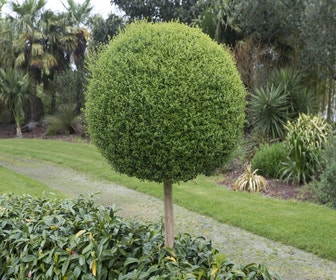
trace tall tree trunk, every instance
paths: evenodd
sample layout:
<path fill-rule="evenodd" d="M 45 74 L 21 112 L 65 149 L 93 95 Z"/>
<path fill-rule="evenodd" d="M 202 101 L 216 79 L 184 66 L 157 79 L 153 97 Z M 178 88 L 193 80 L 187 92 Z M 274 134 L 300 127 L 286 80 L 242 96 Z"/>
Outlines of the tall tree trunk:
<path fill-rule="evenodd" d="M 164 182 L 164 220 L 165 240 L 165 246 L 169 248 L 174 248 L 174 221 L 173 206 L 172 185 L 171 183 Z"/>
<path fill-rule="evenodd" d="M 33 80 L 31 89 L 30 102 L 30 121 L 34 121 L 33 122 L 37 121 L 37 99 L 36 101 L 37 97 L 36 95 L 37 89 L 37 85 L 36 81 Z"/>
<path fill-rule="evenodd" d="M 329 86 L 328 90 L 329 94 L 328 99 L 327 118 L 328 121 L 331 121 L 332 117 L 332 105 L 333 89 L 333 79 L 331 78 L 329 78 Z"/>

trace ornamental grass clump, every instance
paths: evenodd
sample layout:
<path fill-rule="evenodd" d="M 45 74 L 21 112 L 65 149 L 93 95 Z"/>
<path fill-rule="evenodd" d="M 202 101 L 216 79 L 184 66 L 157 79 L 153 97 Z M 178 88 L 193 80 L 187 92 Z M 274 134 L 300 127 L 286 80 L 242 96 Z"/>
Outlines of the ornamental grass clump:
<path fill-rule="evenodd" d="M 252 168 L 251 164 L 248 164 L 244 173 L 240 175 L 233 185 L 233 189 L 237 191 L 241 191 L 256 192 L 266 191 L 268 187 L 268 184 L 264 177 L 255 173 L 259 170 L 252 170 Z"/>
<path fill-rule="evenodd" d="M 197 279 L 201 280 L 224 279 L 276 280 L 281 278 L 271 274 L 264 265 L 254 263 L 246 265 L 237 265 L 218 253 L 210 242 L 201 237 L 194 238 L 187 234 L 181 234 L 176 237 L 174 251 L 164 246 L 164 240 L 161 224 L 146 224 L 126 221 L 115 215 L 115 211 L 111 208 L 95 207 L 93 201 L 80 198 L 75 200 L 50 200 L 43 198 L 36 198 L 26 195 L 22 196 L 2 195 L 0 199 L 0 279 L 41 279 L 45 280 L 58 279 L 98 279 L 102 280 L 119 279 L 127 280 L 136 279 Z"/>
<path fill-rule="evenodd" d="M 286 148 L 287 159 L 282 165 L 280 169 L 281 178 L 286 182 L 301 183 L 306 183 L 310 181 L 315 177 L 319 175 L 323 163 L 322 152 L 331 132 L 331 126 L 322 117 L 300 114 L 299 118 L 293 122 L 288 122 L 286 126 L 287 134 L 284 141 Z"/>

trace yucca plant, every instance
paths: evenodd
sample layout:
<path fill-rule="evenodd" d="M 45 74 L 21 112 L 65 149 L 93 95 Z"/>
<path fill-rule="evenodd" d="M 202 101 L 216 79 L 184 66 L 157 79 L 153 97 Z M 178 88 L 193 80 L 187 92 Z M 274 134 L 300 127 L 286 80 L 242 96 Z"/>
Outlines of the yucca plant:
<path fill-rule="evenodd" d="M 302 76 L 298 70 L 290 68 L 284 68 L 274 72 L 268 79 L 268 83 L 276 86 L 282 83 L 283 87 L 283 91 L 289 98 L 289 106 L 292 114 L 296 119 L 300 113 L 313 114 L 318 112 L 318 105 L 316 97 L 313 91 L 308 88 L 304 87 L 304 81 Z"/>
<path fill-rule="evenodd" d="M 254 128 L 254 132 L 268 142 L 271 140 L 279 139 L 283 139 L 286 133 L 286 129 L 284 127 L 288 121 L 292 121 L 298 117 L 300 113 L 312 114 L 317 112 L 318 108 L 316 98 L 314 92 L 308 89 L 303 86 L 303 80 L 299 72 L 294 69 L 286 68 L 274 72 L 269 78 L 265 87 L 256 89 L 252 95 L 249 107 L 249 111 L 251 119 L 251 123 Z"/>
<path fill-rule="evenodd" d="M 285 181 L 291 181 L 295 183 L 309 182 L 313 177 L 317 175 L 320 169 L 322 161 L 322 152 L 324 144 L 326 143 L 331 132 L 331 126 L 322 117 L 305 115 L 306 114 L 300 114 L 299 118 L 294 122 L 289 122 L 285 127 L 287 131 L 287 135 L 285 139 L 285 145 L 287 149 L 287 160 L 282 165 L 280 169 L 281 178 Z"/>
<path fill-rule="evenodd" d="M 238 177 L 233 186 L 234 191 L 235 190 L 242 191 L 254 192 L 258 192 L 267 190 L 268 186 L 268 184 L 264 177 L 256 174 L 257 170 L 252 171 L 252 167 L 251 164 L 247 164 L 245 172 Z"/>
<path fill-rule="evenodd" d="M 70 134 L 77 133 L 79 132 L 81 124 L 81 119 L 80 115 L 76 112 L 76 105 L 74 104 L 63 104 L 61 105 L 60 105 L 56 114 L 52 116 L 49 116 L 46 118 L 48 125 L 46 133 L 48 135 L 54 135 L 61 132 L 66 132 Z"/>
<path fill-rule="evenodd" d="M 249 106 L 249 111 L 251 119 L 251 123 L 254 128 L 255 132 L 260 135 L 267 139 L 270 138 L 272 139 L 283 138 L 284 134 L 284 126 L 288 120 L 290 116 L 289 111 L 289 106 L 288 95 L 283 94 L 283 85 L 281 84 L 275 86 L 272 84 L 262 88 L 256 89 L 254 93 L 251 96 L 251 100 Z"/>

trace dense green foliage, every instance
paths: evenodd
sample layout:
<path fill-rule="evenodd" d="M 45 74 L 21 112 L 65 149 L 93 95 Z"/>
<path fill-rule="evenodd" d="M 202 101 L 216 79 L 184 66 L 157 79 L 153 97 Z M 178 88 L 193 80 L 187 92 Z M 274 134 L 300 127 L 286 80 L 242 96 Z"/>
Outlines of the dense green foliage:
<path fill-rule="evenodd" d="M 0 278 L 5 279 L 23 279 L 27 278 L 40 279 L 169 279 L 247 279 L 281 279 L 272 276 L 263 265 L 251 264 L 244 266 L 236 265 L 224 257 L 219 255 L 217 250 L 211 246 L 211 242 L 200 238 L 194 238 L 187 234 L 177 237 L 175 251 L 171 251 L 163 247 L 163 238 L 160 225 L 148 225 L 124 221 L 116 215 L 113 209 L 101 207 L 97 208 L 93 205 L 93 201 L 81 199 L 73 200 L 59 200 L 37 199 L 27 195 L 20 197 L 9 195 L 2 195 L 0 199 L 0 215 L 1 219 L 0 238 Z"/>
<path fill-rule="evenodd" d="M 283 142 L 278 142 L 271 145 L 267 144 L 261 145 L 259 149 L 258 149 L 253 157 L 251 162 L 254 169 L 258 169 L 258 173 L 266 177 L 279 178 L 279 170 L 282 163 L 285 162 L 287 157 L 286 152 L 286 148 Z"/>
<path fill-rule="evenodd" d="M 328 204 L 335 208 L 336 208 L 336 141 L 335 136 L 330 137 L 329 141 L 325 148 L 324 155 L 325 164 L 321 173 L 321 180 L 318 184 L 318 189 L 317 187 L 318 194 L 318 198 L 321 203 Z"/>
<path fill-rule="evenodd" d="M 171 183 L 190 180 L 203 173 L 209 174 L 222 164 L 236 145 L 240 136 L 244 119 L 243 111 L 245 91 L 229 52 L 196 29 L 177 23 L 150 24 L 142 22 L 129 25 L 124 32 L 115 38 L 101 55 L 97 63 L 91 67 L 92 74 L 87 91 L 86 115 L 90 135 L 109 162 L 117 171 L 143 179 Z"/>
<path fill-rule="evenodd" d="M 317 175 L 322 165 L 322 153 L 323 147 L 326 142 L 328 137 L 331 132 L 331 127 L 323 118 L 316 116 L 312 116 L 301 114 L 297 121 L 288 123 L 286 127 L 287 131 L 287 134 L 284 142 L 286 147 L 287 160 L 282 165 L 280 172 L 282 178 L 286 181 L 291 181 L 295 183 L 307 182 Z"/>

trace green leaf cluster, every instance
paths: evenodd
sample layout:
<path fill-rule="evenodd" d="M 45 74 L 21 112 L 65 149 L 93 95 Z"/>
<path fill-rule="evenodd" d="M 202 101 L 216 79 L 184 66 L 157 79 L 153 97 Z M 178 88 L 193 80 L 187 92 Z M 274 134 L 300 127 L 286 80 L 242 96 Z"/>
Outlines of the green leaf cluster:
<path fill-rule="evenodd" d="M 323 156 L 325 162 L 324 167 L 321 173 L 320 180 L 317 185 L 318 186 L 317 191 L 318 199 L 321 203 L 330 205 L 331 207 L 336 208 L 336 140 L 335 136 L 330 137 L 325 149 Z"/>
<path fill-rule="evenodd" d="M 85 111 L 90 135 L 100 150 L 115 170 L 128 175 L 153 181 L 174 183 L 193 179 L 199 174 L 209 174 L 222 164 L 236 145 L 241 134 L 244 121 L 245 91 L 229 51 L 218 45 L 198 29 L 178 23 L 160 23 L 154 24 L 138 22 L 129 25 L 124 31 L 111 41 L 107 49 L 102 52 L 97 62 L 90 66 L 92 76 L 86 94 L 87 102 Z"/>
<path fill-rule="evenodd" d="M 81 198 L 74 200 L 50 200 L 43 198 L 38 199 L 27 195 L 22 196 L 2 195 L 0 199 L 0 275 L 1 279 L 109 279 L 256 279 L 281 279 L 271 275 L 265 266 L 255 264 L 237 265 L 218 253 L 212 246 L 211 242 L 200 237 L 194 238 L 187 234 L 181 234 L 176 239 L 174 251 L 163 246 L 164 242 L 161 224 L 147 225 L 135 222 L 128 222 L 115 215 L 115 211 L 111 208 L 95 207 L 92 200 L 85 200 Z"/>

